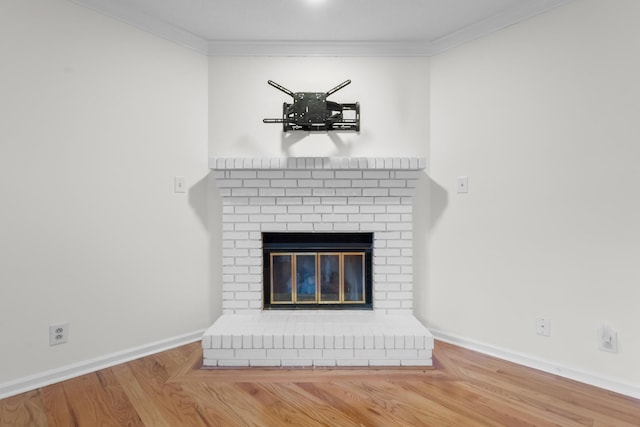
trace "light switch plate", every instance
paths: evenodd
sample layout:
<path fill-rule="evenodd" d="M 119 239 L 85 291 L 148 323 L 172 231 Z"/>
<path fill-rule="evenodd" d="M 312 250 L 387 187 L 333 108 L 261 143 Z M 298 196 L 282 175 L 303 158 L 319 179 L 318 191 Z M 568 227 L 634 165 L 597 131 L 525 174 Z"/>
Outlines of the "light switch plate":
<path fill-rule="evenodd" d="M 456 185 L 457 193 L 468 193 L 468 176 L 460 176 L 456 178 Z"/>

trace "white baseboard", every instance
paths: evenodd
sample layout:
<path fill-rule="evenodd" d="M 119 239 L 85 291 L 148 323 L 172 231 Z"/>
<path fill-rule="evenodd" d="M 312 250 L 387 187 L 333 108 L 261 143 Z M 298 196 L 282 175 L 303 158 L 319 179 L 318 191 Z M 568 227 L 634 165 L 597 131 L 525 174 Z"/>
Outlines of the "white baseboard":
<path fill-rule="evenodd" d="M 39 373 L 8 382 L 0 383 L 0 399 L 5 398 L 76 377 L 130 361 L 146 356 L 164 351 L 200 340 L 205 330 L 198 331 L 151 343 L 141 346 L 72 364 Z"/>
<path fill-rule="evenodd" d="M 465 348 L 535 369 L 594 386 L 635 398 L 640 399 L 640 386 L 597 374 L 561 365 L 524 354 L 486 344 L 463 337 L 429 328 L 436 339 Z"/>

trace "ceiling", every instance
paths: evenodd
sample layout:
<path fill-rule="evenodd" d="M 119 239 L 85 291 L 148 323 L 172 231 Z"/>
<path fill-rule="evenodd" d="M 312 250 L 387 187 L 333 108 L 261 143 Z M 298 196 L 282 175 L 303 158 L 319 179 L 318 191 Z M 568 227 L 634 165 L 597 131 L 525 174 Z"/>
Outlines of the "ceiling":
<path fill-rule="evenodd" d="M 567 0 L 71 0 L 165 38 L 210 55 L 373 55 L 428 56 L 509 26 L 571 1 Z"/>

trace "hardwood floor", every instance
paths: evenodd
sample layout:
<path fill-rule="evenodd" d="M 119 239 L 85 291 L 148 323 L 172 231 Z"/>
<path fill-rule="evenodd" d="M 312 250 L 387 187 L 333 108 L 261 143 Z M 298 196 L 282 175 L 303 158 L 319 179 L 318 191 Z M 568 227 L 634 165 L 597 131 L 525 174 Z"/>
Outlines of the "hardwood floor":
<path fill-rule="evenodd" d="M 169 426 L 386 426 L 640 426 L 640 401 L 507 362 L 441 342 L 436 342 L 433 369 L 402 368 L 392 369 L 200 369 L 201 353 L 199 342 L 9 398 L 0 401 L 0 426 Z"/>

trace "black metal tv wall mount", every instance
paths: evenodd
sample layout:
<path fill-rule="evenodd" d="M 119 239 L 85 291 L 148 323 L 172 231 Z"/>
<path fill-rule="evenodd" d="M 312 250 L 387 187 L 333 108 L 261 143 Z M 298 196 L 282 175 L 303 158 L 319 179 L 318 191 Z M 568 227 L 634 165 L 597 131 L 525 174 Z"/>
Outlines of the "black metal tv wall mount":
<path fill-rule="evenodd" d="M 293 103 L 283 103 L 282 119 L 263 119 L 263 123 L 283 123 L 283 132 L 299 130 L 310 131 L 349 130 L 359 132 L 360 128 L 360 108 L 359 103 L 339 103 L 326 100 L 329 96 L 351 83 L 351 80 L 347 80 L 334 88 L 326 92 L 294 92 L 268 79 L 268 84 L 285 93 L 293 98 Z"/>

